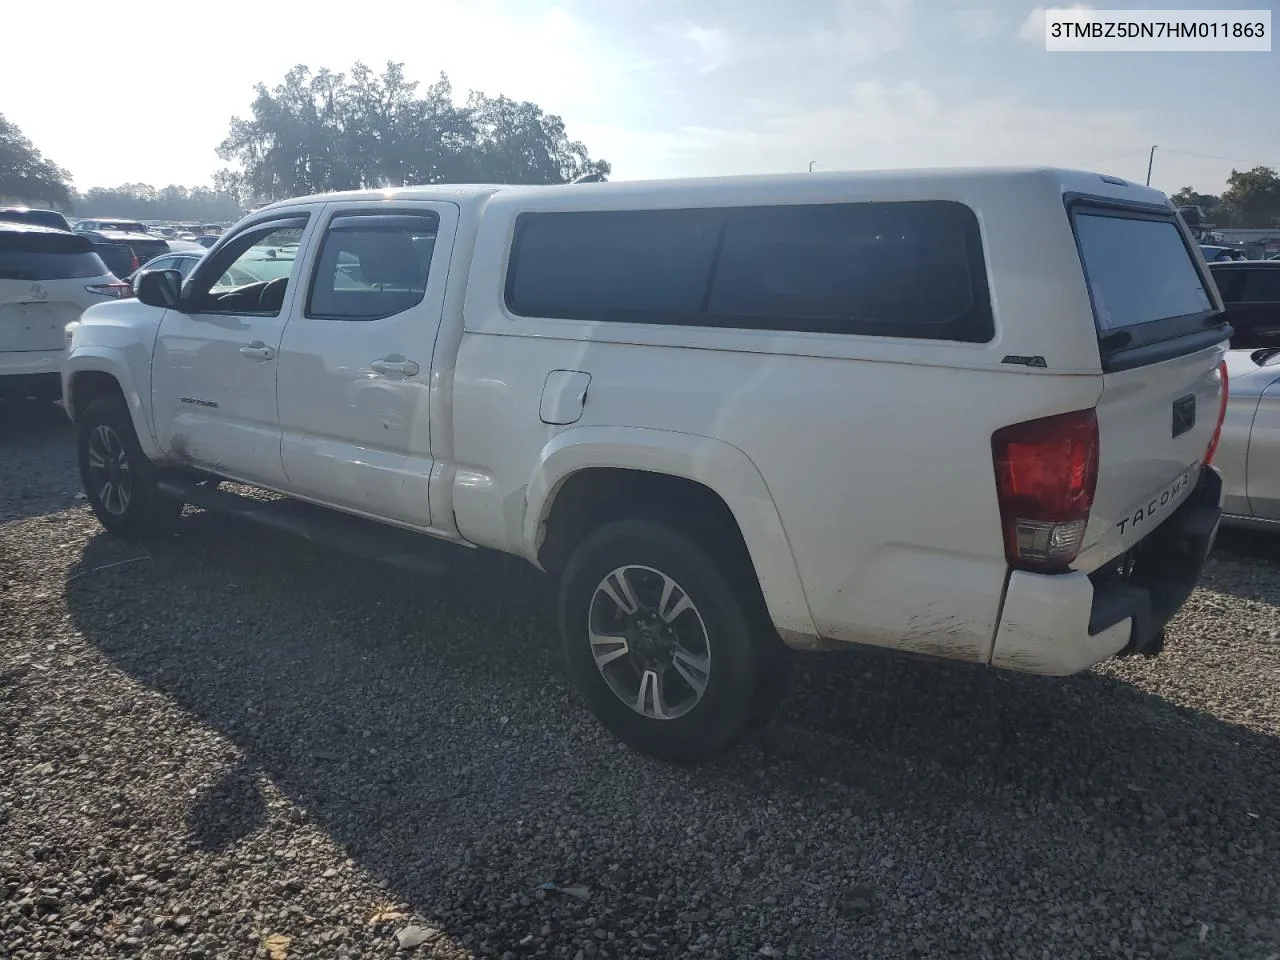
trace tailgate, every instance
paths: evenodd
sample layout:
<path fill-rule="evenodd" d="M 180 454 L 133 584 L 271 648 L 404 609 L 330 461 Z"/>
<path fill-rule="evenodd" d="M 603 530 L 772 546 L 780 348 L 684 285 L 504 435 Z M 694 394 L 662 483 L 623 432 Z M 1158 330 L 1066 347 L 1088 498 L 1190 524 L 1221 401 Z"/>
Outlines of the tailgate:
<path fill-rule="evenodd" d="M 1192 246 L 1194 242 L 1170 210 L 1083 203 L 1072 206 L 1072 219 L 1093 304 L 1104 387 L 1096 406 L 1100 446 L 1097 487 L 1077 569 L 1091 570 L 1129 549 L 1158 527 L 1191 493 L 1219 423 L 1224 397 L 1220 365 L 1225 355 L 1230 328 L 1222 323 L 1216 292 Z"/>
<path fill-rule="evenodd" d="M 1085 539 L 1085 553 L 1096 554 L 1098 564 L 1121 553 L 1150 533 L 1191 493 L 1218 421 L 1222 388 L 1217 366 L 1224 350 L 1214 347 L 1158 364 L 1104 375 L 1104 391 L 1097 407 L 1100 447 L 1097 487 Z"/>

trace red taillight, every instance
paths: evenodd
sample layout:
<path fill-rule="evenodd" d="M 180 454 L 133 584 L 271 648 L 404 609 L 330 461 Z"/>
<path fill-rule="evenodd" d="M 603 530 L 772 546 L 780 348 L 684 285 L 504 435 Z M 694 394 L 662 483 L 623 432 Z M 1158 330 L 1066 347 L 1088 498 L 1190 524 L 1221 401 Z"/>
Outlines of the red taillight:
<path fill-rule="evenodd" d="M 1221 436 L 1227 408 L 1229 390 L 1227 365 L 1224 361 L 1219 364 L 1218 369 L 1221 387 L 1220 404 L 1215 428 L 1207 448 L 1204 461 L 1205 465 L 1211 464 L 1215 455 Z"/>
<path fill-rule="evenodd" d="M 88 285 L 84 289 L 95 295 L 120 299 L 132 297 L 132 289 L 130 284 L 122 281 L 117 281 L 109 283 Z"/>
<path fill-rule="evenodd" d="M 1099 433 L 1096 413 L 1091 409 L 1010 425 L 995 432 L 992 442 L 997 488 L 1003 526 L 1007 561 L 1012 567 L 1043 571 L 1062 571 L 1075 559 L 1081 547 L 1096 488 L 1099 459 Z"/>

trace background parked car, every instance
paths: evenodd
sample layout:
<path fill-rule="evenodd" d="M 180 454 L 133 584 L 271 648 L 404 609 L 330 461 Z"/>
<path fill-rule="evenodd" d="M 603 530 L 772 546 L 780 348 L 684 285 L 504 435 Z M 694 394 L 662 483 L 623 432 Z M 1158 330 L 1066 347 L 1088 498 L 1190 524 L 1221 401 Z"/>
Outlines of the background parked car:
<path fill-rule="evenodd" d="M 1242 250 L 1230 247 L 1201 244 L 1200 249 L 1206 261 L 1211 262 L 1243 260 L 1247 258 Z"/>
<path fill-rule="evenodd" d="M 168 254 L 152 259 L 131 273 L 126 279 L 131 285 L 137 274 L 143 270 L 154 270 L 173 269 L 178 271 L 184 280 L 203 256 L 204 250 L 190 252 L 185 251 Z"/>
<path fill-rule="evenodd" d="M 1227 412 L 1215 461 L 1224 479 L 1224 523 L 1280 531 L 1280 345 L 1252 350 L 1232 350 L 1227 358 L 1230 387 Z"/>
<path fill-rule="evenodd" d="M 218 236 L 210 235 L 201 235 L 194 238 L 195 243 L 204 248 L 210 248 L 216 243 L 219 238 Z"/>
<path fill-rule="evenodd" d="M 1280 261 L 1244 261 L 1211 262 L 1210 270 L 1222 296 L 1226 310 L 1226 318 L 1234 328 L 1231 344 L 1232 349 L 1252 349 L 1269 346 L 1280 346 Z"/>
<path fill-rule="evenodd" d="M 133 220 L 109 219 L 104 220 L 92 219 L 81 219 L 76 222 L 74 230 L 78 232 L 91 231 L 101 232 L 106 231 L 123 232 L 149 235 L 148 227 L 139 221 Z"/>
<path fill-rule="evenodd" d="M 201 256 L 206 251 L 207 247 L 192 240 L 188 240 L 180 238 L 173 238 L 166 241 L 171 252 L 190 252 Z"/>
<path fill-rule="evenodd" d="M 103 300 L 124 297 L 129 288 L 110 272 L 88 239 L 71 232 L 51 227 L 0 221 L 0 394 L 54 398 L 60 395 L 60 367 L 65 345 L 64 325 L 78 319 L 86 308 Z"/>
<path fill-rule="evenodd" d="M 0 209 L 0 221 L 32 224 L 69 231 L 72 229 L 65 216 L 57 211 L 24 207 L 8 207 Z"/>
<path fill-rule="evenodd" d="M 128 244 L 140 263 L 171 251 L 167 241 L 149 233 L 144 225 L 138 221 L 114 219 L 80 220 L 74 227 L 75 232 L 94 237 L 100 240 Z M 129 273 L 138 266 L 134 264 Z"/>
<path fill-rule="evenodd" d="M 105 235 L 93 232 L 81 231 L 81 235 L 87 238 L 93 245 L 94 250 L 115 277 L 124 277 L 135 271 L 142 261 L 130 244 L 118 239 L 108 239 Z M 64 216 L 57 211 L 24 207 L 0 208 L 0 222 L 27 223 L 70 232 L 73 228 Z"/>

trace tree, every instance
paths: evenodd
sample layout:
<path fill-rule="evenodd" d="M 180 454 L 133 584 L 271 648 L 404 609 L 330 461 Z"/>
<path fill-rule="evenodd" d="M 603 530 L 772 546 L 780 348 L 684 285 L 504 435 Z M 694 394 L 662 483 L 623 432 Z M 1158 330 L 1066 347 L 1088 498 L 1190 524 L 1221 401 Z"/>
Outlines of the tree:
<path fill-rule="evenodd" d="M 1185 186 L 1171 196 L 1171 200 L 1177 206 L 1199 206 L 1203 211 L 1207 222 L 1213 222 L 1214 213 L 1220 202 L 1220 198 L 1214 195 L 1199 193 L 1189 186 Z"/>
<path fill-rule="evenodd" d="M 1274 169 L 1264 166 L 1259 166 L 1247 171 L 1232 171 L 1226 189 L 1220 198 L 1226 226 L 1263 228 L 1280 226 L 1280 179 Z"/>
<path fill-rule="evenodd" d="M 0 197 L 24 202 L 45 203 L 58 208 L 69 208 L 71 203 L 70 175 L 67 171 L 46 159 L 22 133 L 18 127 L 0 114 Z"/>
<path fill-rule="evenodd" d="M 544 114 L 541 108 L 529 102 L 518 103 L 502 96 L 493 99 L 474 91 L 467 100 L 476 132 L 475 160 L 479 179 L 497 182 L 538 184 L 570 181 L 581 175 L 594 172 L 608 175 L 610 167 L 607 161 L 591 161 L 584 145 L 567 137 L 563 121 L 557 116 Z"/>
<path fill-rule="evenodd" d="M 243 209 L 238 197 L 222 189 L 201 186 L 190 188 L 178 185 L 168 185 L 158 190 L 151 185 L 135 183 L 111 188 L 97 187 L 75 197 L 75 208 L 82 216 L 117 217 L 142 220 L 168 220 L 194 222 L 207 221 L 219 222 L 238 219 Z"/>
<path fill-rule="evenodd" d="M 419 94 L 419 83 L 406 79 L 402 64 L 389 62 L 380 75 L 358 61 L 347 74 L 295 66 L 273 90 L 258 83 L 249 119 L 232 117 L 228 134 L 217 150 L 221 158 L 239 165 L 220 172 L 218 183 L 235 191 L 242 202 L 257 202 L 321 191 L 467 181 L 526 183 L 561 183 L 588 172 L 609 173 L 606 161 L 592 161 L 584 144 L 568 139 L 562 120 L 533 104 L 471 92 L 464 107 L 456 106 L 451 85 L 445 73 Z"/>
<path fill-rule="evenodd" d="M 1183 214 L 1188 226 L 1197 238 L 1201 238 L 1208 227 L 1217 223 L 1217 218 L 1220 208 L 1220 198 L 1214 195 L 1198 193 L 1191 186 L 1182 188 L 1171 197 L 1172 202 L 1179 208 L 1195 208 L 1190 210 L 1182 209 Z"/>

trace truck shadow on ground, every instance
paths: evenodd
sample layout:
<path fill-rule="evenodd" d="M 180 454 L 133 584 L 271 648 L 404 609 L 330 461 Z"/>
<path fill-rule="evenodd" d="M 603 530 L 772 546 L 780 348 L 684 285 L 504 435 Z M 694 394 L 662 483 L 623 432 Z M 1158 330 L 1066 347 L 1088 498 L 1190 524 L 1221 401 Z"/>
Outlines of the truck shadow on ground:
<path fill-rule="evenodd" d="M 75 626 L 118 666 L 236 744 L 245 758 L 190 804 L 186 822 L 195 848 L 218 852 L 257 829 L 264 815 L 254 777 L 266 775 L 392 893 L 456 935 L 487 922 L 499 955 L 527 931 L 505 904 L 526 903 L 542 882 L 582 884 L 593 890 L 591 905 L 535 901 L 540 922 L 587 909 L 601 917 L 644 914 L 675 929 L 685 910 L 736 911 L 762 929 L 792 928 L 813 956 L 864 952 L 883 924 L 912 923 L 940 945 L 953 935 L 946 919 L 991 895 L 1004 918 L 999 948 L 1073 942 L 1059 924 L 1096 922 L 1101 950 L 1136 941 L 1188 955 L 1251 955 L 1260 943 L 1277 944 L 1275 855 L 1280 848 L 1280 739 L 1219 721 L 1096 673 L 1055 681 L 864 653 L 802 658 L 780 718 L 760 740 L 701 768 L 670 767 L 641 757 L 614 743 L 579 705 L 559 666 L 549 581 L 517 560 L 458 550 L 445 577 L 426 581 L 305 547 L 286 538 L 195 513 L 172 540 L 148 546 L 150 561 L 102 570 L 138 549 L 100 534 L 86 546 L 79 576 L 66 589 Z M 1129 913 L 1140 909 L 1184 917 L 1184 927 L 1139 932 Z M 1237 905 L 1230 916 L 1198 913 L 1200 901 Z M 1199 923 L 1214 924 L 1214 941 L 1201 944 Z M 674 850 L 686 863 L 676 877 L 668 864 Z"/>

